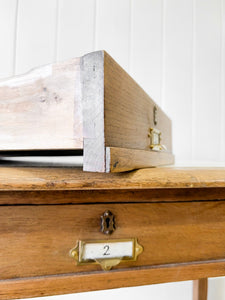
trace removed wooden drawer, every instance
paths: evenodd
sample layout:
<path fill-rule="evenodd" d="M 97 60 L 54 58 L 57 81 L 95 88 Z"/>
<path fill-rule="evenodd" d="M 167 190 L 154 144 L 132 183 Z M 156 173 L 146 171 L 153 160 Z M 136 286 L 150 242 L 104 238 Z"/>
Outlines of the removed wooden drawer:
<path fill-rule="evenodd" d="M 0 155 L 23 155 L 38 150 L 49 151 L 54 155 L 54 151 L 73 151 L 73 155 L 83 153 L 84 158 L 83 169 L 87 171 L 108 172 L 118 172 L 140 168 L 161 165 L 172 164 L 174 160 L 172 153 L 172 146 L 171 121 L 161 109 L 125 71 L 104 51 L 97 51 L 81 57 L 40 67 L 28 73 L 5 80 L 0 82 Z"/>

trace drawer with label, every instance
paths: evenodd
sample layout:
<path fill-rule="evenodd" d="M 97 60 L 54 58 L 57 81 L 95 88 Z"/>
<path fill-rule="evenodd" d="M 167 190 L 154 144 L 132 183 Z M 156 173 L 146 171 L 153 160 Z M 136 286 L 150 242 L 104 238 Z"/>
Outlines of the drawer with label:
<path fill-rule="evenodd" d="M 87 272 L 95 271 L 108 272 L 112 269 L 131 269 L 137 267 L 169 264 L 176 263 L 214 260 L 225 258 L 225 201 L 217 201 L 209 202 L 140 203 L 96 204 L 62 205 L 36 205 L 0 206 L 0 279 Z"/>

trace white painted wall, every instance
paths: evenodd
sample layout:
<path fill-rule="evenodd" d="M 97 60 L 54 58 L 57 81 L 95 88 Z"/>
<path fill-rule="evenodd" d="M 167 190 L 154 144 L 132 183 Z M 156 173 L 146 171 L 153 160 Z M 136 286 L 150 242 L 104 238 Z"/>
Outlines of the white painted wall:
<path fill-rule="evenodd" d="M 225 165 L 225 14 L 225 0 L 43 0 L 0 0 L 0 79 L 25 72 L 36 66 L 81 55 L 94 50 L 104 49 L 120 63 L 166 112 L 171 118 L 173 122 L 173 145 L 177 165 L 205 165 L 220 166 Z M 161 300 L 168 299 L 191 299 L 192 282 L 169 284 L 98 292 L 56 297 L 51 299 L 90 299 L 115 299 L 115 297 L 134 299 L 138 297 L 145 299 Z M 209 300 L 215 299 L 220 300 L 225 298 L 225 279 L 213 279 L 209 288 Z"/>

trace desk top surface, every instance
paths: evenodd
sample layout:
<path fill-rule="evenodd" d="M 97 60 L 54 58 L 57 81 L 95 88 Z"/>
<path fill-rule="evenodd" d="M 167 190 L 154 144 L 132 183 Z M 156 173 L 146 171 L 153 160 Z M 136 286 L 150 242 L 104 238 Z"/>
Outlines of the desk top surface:
<path fill-rule="evenodd" d="M 19 191 L 42 190 L 54 191 L 55 190 L 70 190 L 123 189 L 140 189 L 189 188 L 206 188 L 210 187 L 217 188 L 225 188 L 225 168 L 182 168 L 172 167 L 150 168 L 138 170 L 130 172 L 120 173 L 112 173 L 108 174 L 102 173 L 97 173 L 83 172 L 81 168 L 61 167 L 30 167 L 0 166 L 0 191 Z"/>

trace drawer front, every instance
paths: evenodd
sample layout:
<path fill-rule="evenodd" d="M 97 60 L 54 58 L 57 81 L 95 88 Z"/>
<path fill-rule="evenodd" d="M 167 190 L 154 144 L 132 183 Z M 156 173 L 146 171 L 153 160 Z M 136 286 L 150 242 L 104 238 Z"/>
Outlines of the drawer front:
<path fill-rule="evenodd" d="M 137 261 L 127 261 L 121 263 L 113 268 L 119 269 L 174 263 L 220 259 L 225 258 L 225 201 L 213 201 L 215 202 L 165 203 L 114 204 L 76 205 L 5 206 L 0 206 L 0 279 L 47 275 L 85 272 L 101 270 L 99 265 L 77 265 L 73 258 L 69 255 L 69 251 L 76 246 L 77 240 L 99 240 L 137 238 L 139 244 L 143 246 L 143 252 L 138 257 Z M 108 209 L 115 215 L 115 231 L 110 235 L 103 234 L 100 229 L 100 217 Z"/>

